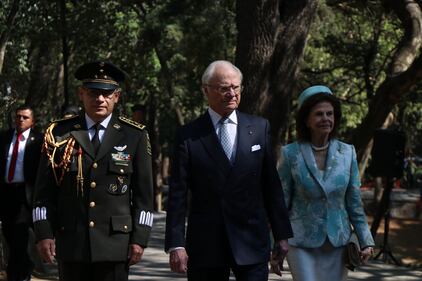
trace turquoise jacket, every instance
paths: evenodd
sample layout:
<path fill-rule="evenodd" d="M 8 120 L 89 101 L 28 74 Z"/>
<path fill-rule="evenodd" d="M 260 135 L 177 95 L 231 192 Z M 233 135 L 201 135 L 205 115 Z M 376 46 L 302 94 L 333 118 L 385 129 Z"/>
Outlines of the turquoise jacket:
<path fill-rule="evenodd" d="M 317 167 L 310 143 L 295 142 L 283 147 L 280 165 L 278 171 L 282 184 L 286 202 L 289 209 L 289 214 L 294 235 L 289 241 L 290 245 L 301 247 L 312 248 L 320 247 L 328 237 L 333 246 L 338 247 L 346 245 L 350 238 L 352 229 L 351 224 L 358 237 L 362 248 L 374 245 L 374 241 L 370 232 L 360 196 L 360 182 L 355 150 L 353 146 L 334 139 L 330 141 L 325 171 L 321 171 Z"/>

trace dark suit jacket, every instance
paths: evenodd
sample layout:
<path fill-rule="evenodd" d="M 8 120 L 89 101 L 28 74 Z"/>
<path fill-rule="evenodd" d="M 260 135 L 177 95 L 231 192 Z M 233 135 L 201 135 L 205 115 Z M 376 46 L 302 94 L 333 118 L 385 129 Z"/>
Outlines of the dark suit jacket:
<path fill-rule="evenodd" d="M 42 134 L 39 133 L 31 129 L 25 148 L 24 161 L 24 167 L 25 191 L 25 198 L 22 198 L 28 205 L 30 207 L 32 203 L 32 198 L 33 190 L 36 178 L 36 174 L 40 157 L 41 151 L 41 147 L 43 138 Z M 4 196 L 4 189 L 7 160 L 8 153 L 12 139 L 13 139 L 14 129 L 0 132 L 0 147 L 1 151 L 0 166 L 0 176 L 1 192 Z M 9 201 L 7 197 L 2 196 L 3 207 L 6 207 L 4 212 L 7 212 L 7 205 L 15 203 Z"/>
<path fill-rule="evenodd" d="M 168 204 L 165 250 L 174 247 L 186 247 L 190 263 L 200 267 L 227 265 L 227 252 L 230 248 L 237 265 L 245 265 L 265 262 L 269 260 L 270 244 L 269 223 L 275 240 L 286 239 L 293 235 L 284 201 L 282 189 L 276 169 L 269 137 L 269 123 L 265 119 L 237 112 L 238 119 L 237 136 L 238 142 L 235 162 L 232 166 L 226 156 L 217 137 L 210 117 L 207 113 L 179 130 L 173 164 Z M 185 240 L 185 217 L 187 209 L 187 192 L 191 191 L 191 198 L 187 231 Z"/>
<path fill-rule="evenodd" d="M 34 224 L 37 240 L 56 238 L 57 258 L 62 261 L 81 262 L 127 261 L 128 250 L 129 244 L 138 244 L 146 248 L 152 224 L 153 206 L 151 152 L 146 130 L 139 126 L 130 124 L 113 115 L 107 128 L 98 153 L 95 155 L 93 146 L 89 139 L 85 119 L 77 117 L 58 122 L 52 133 L 57 143 L 66 139 L 75 139 L 75 145 L 71 153 L 69 169 L 65 174 L 60 185 L 56 184 L 51 166 L 45 153 L 42 154 L 34 196 Z M 78 154 L 82 152 L 82 168 L 84 180 L 83 190 L 77 189 L 78 159 Z M 57 151 L 56 163 L 60 161 L 66 144 Z M 57 173 L 61 175 L 61 169 L 56 169 Z"/>

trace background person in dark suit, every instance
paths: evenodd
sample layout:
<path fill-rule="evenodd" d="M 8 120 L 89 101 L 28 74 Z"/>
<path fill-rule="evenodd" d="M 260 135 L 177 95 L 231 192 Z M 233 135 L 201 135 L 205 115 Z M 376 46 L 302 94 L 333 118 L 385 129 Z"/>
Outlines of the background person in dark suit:
<path fill-rule="evenodd" d="M 236 110 L 240 101 L 242 85 L 242 75 L 239 69 L 227 61 L 215 61 L 208 66 L 202 77 L 202 89 L 208 101 L 209 108 L 205 114 L 179 130 L 173 162 L 167 216 L 165 250 L 170 252 L 170 266 L 173 271 L 182 273 L 187 271 L 188 280 L 229 280 L 230 268 L 234 273 L 237 280 L 259 281 L 268 279 L 268 262 L 270 255 L 270 238 L 268 222 L 270 223 L 275 242 L 273 259 L 276 265 L 275 271 L 280 274 L 282 260 L 287 252 L 287 238 L 292 237 L 292 232 L 285 205 L 281 186 L 276 170 L 269 138 L 269 124 L 267 120 L 242 113 Z M 188 190 L 191 194 L 187 233 L 185 239 L 185 218 L 187 211 L 187 198 Z"/>
<path fill-rule="evenodd" d="M 147 116 L 147 108 L 145 105 L 141 104 L 136 104 L 131 108 L 132 110 L 132 120 L 139 123 L 146 124 Z"/>
<path fill-rule="evenodd" d="M 151 158 L 151 150 L 147 133 L 143 125 L 115 115 L 113 110 L 119 99 L 121 92 L 118 85 L 125 77 L 124 72 L 109 62 L 91 62 L 80 67 L 74 75 L 83 83 L 79 90 L 79 96 L 85 112 L 82 116 L 75 116 L 55 122 L 47 129 L 34 196 L 33 220 L 40 253 L 44 260 L 51 262 L 56 257 L 58 261 L 60 281 L 119 281 L 128 280 L 129 265 L 139 262 L 147 245 L 153 221 L 153 204 Z"/>
<path fill-rule="evenodd" d="M 42 135 L 34 131 L 32 128 L 34 124 L 34 114 L 32 109 L 27 106 L 21 106 L 15 110 L 15 129 L 1 132 L 0 137 L 1 158 L 0 163 L 1 178 L 0 197 L 2 230 L 9 249 L 9 256 L 7 270 L 8 281 L 21 280 L 30 280 L 33 264 L 28 254 L 29 229 L 31 225 L 32 196 L 41 149 L 42 141 Z"/>

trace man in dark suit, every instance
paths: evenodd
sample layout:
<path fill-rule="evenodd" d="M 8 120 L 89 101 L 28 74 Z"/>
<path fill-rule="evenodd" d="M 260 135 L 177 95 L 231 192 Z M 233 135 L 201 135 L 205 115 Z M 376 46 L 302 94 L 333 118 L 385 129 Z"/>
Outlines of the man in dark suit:
<path fill-rule="evenodd" d="M 140 261 L 144 250 L 147 245 L 153 221 L 152 193 L 151 150 L 147 132 L 143 125 L 116 115 L 113 110 L 119 99 L 121 92 L 119 85 L 125 78 L 124 72 L 112 64 L 105 62 L 92 62 L 81 66 L 75 73 L 76 78 L 82 81 L 82 85 L 79 89 L 79 97 L 83 104 L 84 114 L 52 123 L 46 131 L 39 171 L 35 189 L 33 217 L 38 249 L 44 260 L 51 263 L 56 256 L 59 264 L 60 281 L 117 281 L 128 280 L 128 267 Z"/>
<path fill-rule="evenodd" d="M 30 280 L 33 264 L 28 254 L 29 229 L 32 223 L 31 216 L 33 190 L 36 177 L 36 172 L 40 156 L 42 141 L 42 135 L 33 130 L 34 120 L 34 114 L 32 109 L 28 106 L 21 106 L 15 110 L 15 129 L 5 131 L 0 133 L 0 144 L 1 152 L 0 169 L 1 173 L 0 200 L 0 210 L 2 225 L 2 230 L 9 249 L 9 256 L 7 270 L 8 280 Z"/>
<path fill-rule="evenodd" d="M 275 241 L 273 253 L 274 271 L 280 274 L 281 264 L 288 248 L 286 239 L 293 236 L 285 205 L 281 185 L 277 173 L 269 139 L 269 125 L 267 120 L 242 113 L 236 110 L 240 101 L 242 86 L 242 75 L 239 69 L 227 61 L 216 61 L 209 65 L 202 77 L 203 92 L 207 98 L 209 107 L 205 114 L 179 130 L 174 154 L 167 213 L 165 250 L 170 252 L 170 266 L 173 271 L 183 273 L 187 271 L 188 281 L 202 280 L 229 280 L 230 268 L 238 280 L 259 281 L 268 280 L 268 262 L 270 255 L 270 246 L 269 221 Z M 185 216 L 190 205 L 187 231 L 185 236 Z M 188 191 L 191 195 L 191 201 L 188 205 Z"/>

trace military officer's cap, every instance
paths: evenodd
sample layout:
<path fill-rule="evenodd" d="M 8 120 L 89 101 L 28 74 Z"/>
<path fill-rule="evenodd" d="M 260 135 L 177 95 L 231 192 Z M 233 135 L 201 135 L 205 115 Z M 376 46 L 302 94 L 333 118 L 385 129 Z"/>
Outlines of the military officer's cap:
<path fill-rule="evenodd" d="M 96 62 L 90 62 L 83 65 L 79 67 L 75 73 L 75 76 L 77 79 L 82 81 L 84 87 L 92 89 L 107 90 L 114 90 L 119 87 L 119 83 L 124 81 L 125 77 L 125 73 L 115 65 L 109 62 L 98 61 Z"/>

